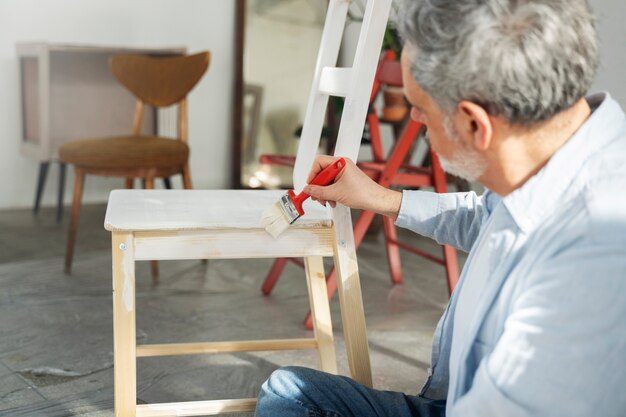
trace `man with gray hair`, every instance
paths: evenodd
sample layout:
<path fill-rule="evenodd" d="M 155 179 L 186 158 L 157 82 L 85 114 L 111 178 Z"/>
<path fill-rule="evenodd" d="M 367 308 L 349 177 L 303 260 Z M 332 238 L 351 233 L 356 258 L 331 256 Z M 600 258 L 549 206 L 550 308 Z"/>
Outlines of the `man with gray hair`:
<path fill-rule="evenodd" d="M 257 416 L 419 416 L 478 417 L 583 416 L 626 417 L 626 194 L 626 117 L 618 103 L 605 93 L 586 96 L 597 68 L 597 47 L 593 20 L 586 0 L 410 0 L 401 15 L 400 29 L 406 42 L 402 58 L 405 93 L 412 106 L 411 117 L 426 124 L 431 145 L 447 171 L 481 183 L 488 189 L 482 196 L 471 193 L 438 194 L 422 191 L 394 191 L 378 186 L 350 162 L 331 186 L 308 186 L 304 189 L 322 204 L 337 202 L 354 208 L 369 210 L 394 218 L 398 225 L 470 252 L 461 277 L 434 335 L 431 373 L 419 396 L 371 389 L 344 377 L 298 367 L 279 368 L 263 385 L 258 401 Z M 323 155 L 316 160 L 310 178 L 336 159 Z"/>

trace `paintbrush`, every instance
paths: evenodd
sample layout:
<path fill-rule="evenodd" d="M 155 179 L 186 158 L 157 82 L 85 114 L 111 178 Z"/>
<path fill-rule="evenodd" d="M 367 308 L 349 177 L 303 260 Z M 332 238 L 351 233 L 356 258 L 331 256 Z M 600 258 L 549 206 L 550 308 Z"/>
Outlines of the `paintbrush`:
<path fill-rule="evenodd" d="M 303 191 L 296 196 L 293 190 L 289 190 L 277 202 L 263 212 L 261 222 L 265 228 L 265 230 L 275 238 L 285 231 L 289 226 L 305 213 L 301 204 L 311 196 Z M 330 184 L 345 166 L 345 160 L 340 158 L 326 167 L 312 180 L 310 184 L 324 186 Z"/>

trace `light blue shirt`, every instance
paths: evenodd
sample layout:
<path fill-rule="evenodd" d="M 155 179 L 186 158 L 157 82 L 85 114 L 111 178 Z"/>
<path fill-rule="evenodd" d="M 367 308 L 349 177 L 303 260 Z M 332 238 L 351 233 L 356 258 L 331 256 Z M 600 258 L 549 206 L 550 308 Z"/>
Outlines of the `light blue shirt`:
<path fill-rule="evenodd" d="M 489 191 L 482 196 L 471 193 L 438 194 L 419 191 L 405 191 L 397 225 L 470 252 L 456 289 L 437 327 L 433 342 L 432 373 L 422 391 L 423 397 L 446 400 L 447 417 L 474 417 L 585 416 L 626 417 L 626 117 L 618 103 L 605 94 L 597 94 L 587 98 L 593 112 L 581 128 L 556 152 L 543 169 L 518 189 L 503 198 Z"/>

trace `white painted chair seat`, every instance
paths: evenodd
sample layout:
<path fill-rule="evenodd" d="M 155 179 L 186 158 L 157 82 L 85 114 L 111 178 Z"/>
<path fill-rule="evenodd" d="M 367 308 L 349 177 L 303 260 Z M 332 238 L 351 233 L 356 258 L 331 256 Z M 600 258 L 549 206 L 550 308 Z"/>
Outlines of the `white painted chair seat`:
<path fill-rule="evenodd" d="M 262 212 L 280 199 L 285 190 L 116 190 L 111 192 L 105 220 L 105 229 L 111 231 L 188 230 L 227 229 L 264 229 L 260 221 Z M 305 215 L 291 225 L 289 229 L 332 228 L 331 213 L 329 209 L 309 199 L 304 204 Z"/>

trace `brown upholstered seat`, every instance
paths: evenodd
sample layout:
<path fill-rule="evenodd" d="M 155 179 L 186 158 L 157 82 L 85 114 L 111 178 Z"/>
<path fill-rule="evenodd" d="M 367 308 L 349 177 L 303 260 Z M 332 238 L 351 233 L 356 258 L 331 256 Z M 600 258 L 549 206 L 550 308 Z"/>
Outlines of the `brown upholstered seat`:
<path fill-rule="evenodd" d="M 104 138 L 82 139 L 66 143 L 58 150 L 61 161 L 74 165 L 75 181 L 71 216 L 66 250 L 65 265 L 66 272 L 70 271 L 72 262 L 84 183 L 86 175 L 114 176 L 125 178 L 125 188 L 133 188 L 134 179 L 142 179 L 145 188 L 154 188 L 154 179 L 165 178 L 168 185 L 170 176 L 181 174 L 184 188 L 192 188 L 191 177 L 188 164 L 189 148 L 187 144 L 188 129 L 187 120 L 187 94 L 196 85 L 208 68 L 210 57 L 210 52 L 203 52 L 192 55 L 184 56 L 153 57 L 132 55 L 118 55 L 111 58 L 109 64 L 112 73 L 127 89 L 138 98 L 131 135 Z M 141 135 L 140 131 L 145 105 L 157 107 L 167 107 L 178 103 L 178 138 L 170 138 Z M 157 280 L 158 272 L 157 262 L 151 262 L 153 279 Z"/>
<path fill-rule="evenodd" d="M 178 140 L 152 136 L 121 136 L 117 137 L 77 140 L 68 143 L 59 150 L 59 156 L 64 161 L 83 168 L 110 169 L 156 168 L 181 167 L 187 162 L 189 151 L 188 145 Z"/>

